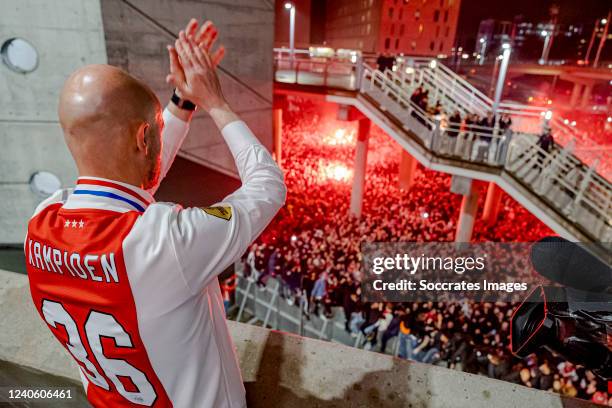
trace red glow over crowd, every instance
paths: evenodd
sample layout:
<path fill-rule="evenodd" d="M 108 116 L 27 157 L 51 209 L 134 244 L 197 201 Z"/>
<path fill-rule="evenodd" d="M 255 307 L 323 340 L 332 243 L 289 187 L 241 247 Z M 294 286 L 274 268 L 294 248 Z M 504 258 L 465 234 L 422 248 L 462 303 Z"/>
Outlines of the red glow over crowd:
<path fill-rule="evenodd" d="M 400 190 L 397 179 L 402 148 L 379 128 L 372 126 L 369 145 L 362 219 L 349 216 L 349 208 L 356 139 L 356 123 L 336 121 L 334 107 L 306 99 L 292 98 L 283 116 L 283 156 L 281 161 L 288 189 L 287 204 L 247 253 L 247 266 L 261 284 L 270 276 L 275 276 L 281 283 L 286 298 L 296 305 L 301 297 L 310 303 L 305 312 L 331 316 L 333 305 L 344 311 L 347 332 L 364 336 L 363 348 L 384 352 L 387 342 L 396 335 L 403 340 L 399 356 L 484 375 L 569 396 L 575 396 L 606 404 L 609 398 L 605 385 L 588 370 L 575 366 L 547 351 L 523 360 L 513 357 L 509 350 L 509 321 L 514 305 L 499 303 L 421 303 L 405 304 L 361 303 L 358 279 L 361 258 L 360 244 L 364 242 L 412 242 L 453 241 L 462 197 L 450 192 L 450 175 L 428 170 L 419 165 L 414 185 L 409 191 Z M 522 242 L 535 241 L 554 232 L 504 193 L 498 218 L 492 225 L 476 221 L 473 241 Z M 479 184 L 479 216 L 484 206 L 487 184 Z"/>

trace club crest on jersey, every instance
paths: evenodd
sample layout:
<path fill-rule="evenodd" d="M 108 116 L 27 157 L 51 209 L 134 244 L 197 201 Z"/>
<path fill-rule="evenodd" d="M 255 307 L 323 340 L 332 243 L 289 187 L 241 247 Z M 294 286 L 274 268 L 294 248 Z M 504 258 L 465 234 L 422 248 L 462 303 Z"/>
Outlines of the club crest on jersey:
<path fill-rule="evenodd" d="M 225 220 L 228 221 L 231 219 L 232 215 L 232 211 L 231 207 L 227 206 L 212 206 L 214 207 L 209 207 L 201 208 L 202 210 L 208 214 Z"/>

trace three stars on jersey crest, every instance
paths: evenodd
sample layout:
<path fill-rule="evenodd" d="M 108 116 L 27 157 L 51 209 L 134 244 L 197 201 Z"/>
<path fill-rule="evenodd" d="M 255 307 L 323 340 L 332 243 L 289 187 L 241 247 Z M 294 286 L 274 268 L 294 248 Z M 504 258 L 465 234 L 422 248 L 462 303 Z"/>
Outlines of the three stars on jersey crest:
<path fill-rule="evenodd" d="M 69 221 L 71 220 L 66 220 L 64 223 L 64 228 L 84 228 L 85 223 L 82 219 L 77 222 L 76 220 Z"/>

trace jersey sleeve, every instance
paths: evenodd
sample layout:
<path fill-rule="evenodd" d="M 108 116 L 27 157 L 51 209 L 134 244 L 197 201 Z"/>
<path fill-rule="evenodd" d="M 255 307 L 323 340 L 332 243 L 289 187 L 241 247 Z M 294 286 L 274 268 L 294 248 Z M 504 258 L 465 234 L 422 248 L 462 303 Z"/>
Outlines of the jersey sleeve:
<path fill-rule="evenodd" d="M 249 245 L 266 227 L 285 202 L 286 190 L 282 172 L 263 145 L 259 142 L 243 121 L 237 121 L 227 125 L 222 132 L 234 158 L 242 183 L 241 187 L 218 204 L 207 208 L 179 208 L 171 213 L 169 230 L 170 242 L 173 247 L 186 282 L 191 288 L 196 290 L 207 285 L 211 279 L 237 260 L 242 255 Z"/>
<path fill-rule="evenodd" d="M 162 133 L 162 138 L 161 167 L 160 176 L 158 182 L 155 186 L 147 191 L 153 195 L 156 192 L 161 182 L 167 174 L 177 154 L 187 135 L 189 128 L 189 123 L 180 119 L 171 113 L 169 109 L 166 108 L 163 112 L 164 127 Z"/>

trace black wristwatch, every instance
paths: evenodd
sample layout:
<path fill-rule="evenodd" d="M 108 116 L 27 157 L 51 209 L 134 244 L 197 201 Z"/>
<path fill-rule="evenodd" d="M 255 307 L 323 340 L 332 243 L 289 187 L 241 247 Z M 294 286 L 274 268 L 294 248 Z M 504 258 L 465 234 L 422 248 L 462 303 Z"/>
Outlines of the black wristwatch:
<path fill-rule="evenodd" d="M 176 94 L 176 90 L 175 90 L 171 98 L 172 103 L 174 103 L 178 108 L 189 111 L 195 111 L 196 107 L 196 106 L 193 102 L 181 98 Z"/>

